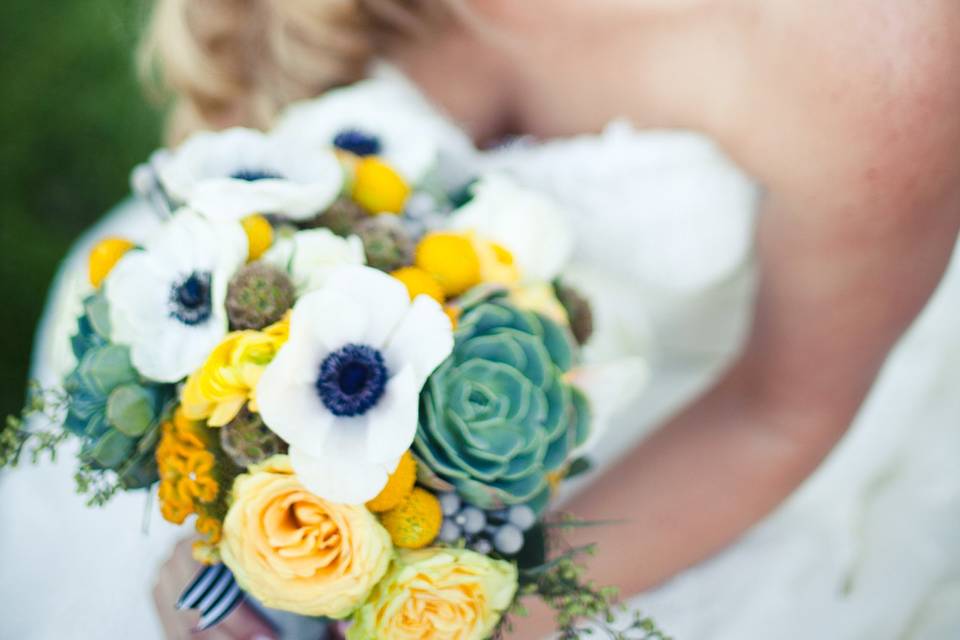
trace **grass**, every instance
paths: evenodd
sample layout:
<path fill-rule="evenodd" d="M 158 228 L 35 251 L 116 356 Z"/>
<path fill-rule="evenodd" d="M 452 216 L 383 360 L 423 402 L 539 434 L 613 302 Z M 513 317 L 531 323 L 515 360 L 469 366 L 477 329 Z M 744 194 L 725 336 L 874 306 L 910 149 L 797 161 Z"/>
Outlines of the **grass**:
<path fill-rule="evenodd" d="M 136 42 L 145 19 L 145 3 L 131 0 L 92 0 L 88 2 L 38 2 L 34 0 L 6 0 L 0 3 L 0 80 L 4 89 L 0 104 L 0 326 L 0 416 L 19 410 L 23 400 L 34 328 L 42 312 L 46 293 L 61 258 L 65 256 L 75 238 L 127 194 L 129 169 L 148 155 L 160 140 L 159 116 L 144 101 L 136 77 L 133 58 Z"/>

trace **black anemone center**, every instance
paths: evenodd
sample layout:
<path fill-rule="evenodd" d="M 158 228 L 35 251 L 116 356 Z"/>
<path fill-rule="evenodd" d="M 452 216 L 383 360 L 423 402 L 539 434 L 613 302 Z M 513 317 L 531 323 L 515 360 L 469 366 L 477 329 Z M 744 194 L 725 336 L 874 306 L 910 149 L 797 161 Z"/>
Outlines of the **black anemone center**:
<path fill-rule="evenodd" d="M 242 180 L 250 182 L 255 182 L 260 180 L 275 179 L 280 179 L 283 177 L 276 173 L 262 169 L 244 168 L 234 172 L 230 177 L 237 180 Z"/>
<path fill-rule="evenodd" d="M 388 376 L 382 355 L 379 351 L 366 345 L 349 344 L 327 356 L 321 365 L 319 375 L 316 382 L 316 389 L 323 403 L 335 416 L 350 417 L 361 415 L 377 404 L 384 392 Z"/>
<path fill-rule="evenodd" d="M 199 324 L 210 318 L 212 311 L 211 288 L 211 273 L 195 271 L 173 286 L 170 295 L 171 316 L 175 318 L 184 324 L 191 326 Z"/>
<path fill-rule="evenodd" d="M 380 153 L 382 149 L 381 142 L 377 136 L 358 129 L 346 129 L 337 134 L 334 138 L 333 143 L 335 147 L 353 153 L 358 156 L 365 156 L 376 155 Z"/>

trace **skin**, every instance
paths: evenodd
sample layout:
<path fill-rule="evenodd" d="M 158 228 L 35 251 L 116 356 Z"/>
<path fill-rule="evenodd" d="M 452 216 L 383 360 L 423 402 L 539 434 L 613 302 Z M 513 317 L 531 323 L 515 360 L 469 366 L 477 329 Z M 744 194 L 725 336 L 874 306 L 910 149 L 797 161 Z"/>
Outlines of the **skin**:
<path fill-rule="evenodd" d="M 846 431 L 892 347 L 926 303 L 945 270 L 960 228 L 960 5 L 954 0 L 633 0 L 463 0 L 468 15 L 429 39 L 397 43 L 387 54 L 480 142 L 519 132 L 548 137 L 597 132 L 614 117 L 628 116 L 640 127 L 694 129 L 712 137 L 765 189 L 757 240 L 761 276 L 750 337 L 742 353 L 716 385 L 615 466 L 568 507 L 581 518 L 626 520 L 626 524 L 570 534 L 571 544 L 597 543 L 602 552 L 591 561 L 592 578 L 631 594 L 647 589 L 724 548 L 778 505 L 813 472 Z M 529 619 L 519 619 L 511 638 L 540 638 L 553 627 L 548 614 L 535 606 Z"/>

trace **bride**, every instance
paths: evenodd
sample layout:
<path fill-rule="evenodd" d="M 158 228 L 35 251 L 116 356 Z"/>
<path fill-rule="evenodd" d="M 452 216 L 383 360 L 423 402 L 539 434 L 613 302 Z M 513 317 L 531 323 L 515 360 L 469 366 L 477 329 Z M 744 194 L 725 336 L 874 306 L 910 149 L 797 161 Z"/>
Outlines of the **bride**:
<path fill-rule="evenodd" d="M 948 268 L 960 224 L 960 10 L 951 0 L 813 0 L 801 3 L 784 0 L 286 0 L 159 0 L 147 47 L 177 99 L 170 127 L 174 140 L 200 128 L 267 125 L 284 105 L 363 78 L 375 64 L 377 79 L 403 87 L 408 100 L 426 100 L 484 149 L 476 161 L 548 192 L 569 206 L 580 242 L 571 276 L 596 292 L 598 336 L 590 348 L 595 356 L 633 352 L 651 360 L 651 382 L 596 448 L 594 478 L 563 507 L 581 518 L 623 522 L 574 534 L 572 544 L 594 542 L 604 551 L 591 562 L 595 581 L 617 585 L 674 637 L 707 640 L 758 638 L 960 638 L 960 466 L 960 396 L 947 384 L 960 368 L 960 270 Z M 551 629 L 544 611 L 516 623 L 513 638 L 537 638 Z M 176 557 L 160 577 L 157 591 L 174 590 L 185 581 Z M 3 561 L 25 545 L 26 525 L 3 535 Z M 19 481 L 0 483 L 5 522 L 14 512 Z M 144 217 L 133 207 L 107 222 L 130 228 Z M 253 637 L 241 614 L 223 637 Z M 70 601 L 83 601 L 79 579 L 66 577 Z M 172 638 L 180 623 L 163 607 L 159 614 Z M 139 590 L 144 575 L 109 576 Z M 130 610 L 145 616 L 139 593 Z M 51 314 L 69 314 L 56 301 Z"/>

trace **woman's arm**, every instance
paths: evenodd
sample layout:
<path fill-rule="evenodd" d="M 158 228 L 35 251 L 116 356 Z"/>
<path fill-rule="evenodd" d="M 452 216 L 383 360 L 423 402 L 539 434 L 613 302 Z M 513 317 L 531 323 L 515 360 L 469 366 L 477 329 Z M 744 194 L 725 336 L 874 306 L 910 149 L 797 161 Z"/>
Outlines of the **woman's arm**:
<path fill-rule="evenodd" d="M 626 524 L 571 533 L 572 544 L 597 543 L 604 552 L 590 562 L 596 581 L 619 585 L 626 594 L 644 590 L 719 550 L 774 508 L 816 468 L 847 429 L 892 346 L 926 303 L 944 271 L 960 229 L 960 6 L 949 0 L 858 2 L 753 2 L 736 36 L 734 84 L 703 123 L 768 190 L 759 228 L 760 284 L 752 332 L 742 356 L 710 392 L 674 419 L 575 500 L 568 510 L 584 519 L 628 519 Z M 517 637 L 531 637 L 550 628 L 540 610 L 528 623 L 522 622 Z"/>

